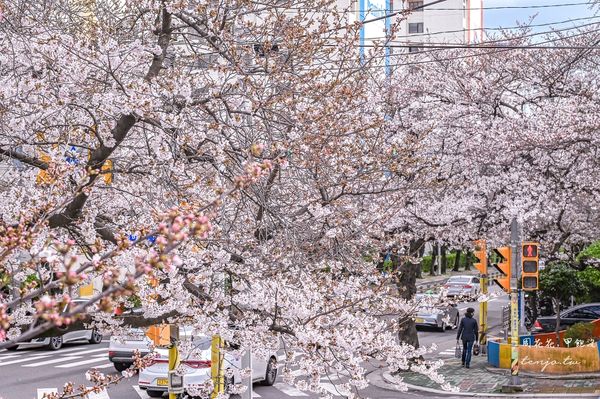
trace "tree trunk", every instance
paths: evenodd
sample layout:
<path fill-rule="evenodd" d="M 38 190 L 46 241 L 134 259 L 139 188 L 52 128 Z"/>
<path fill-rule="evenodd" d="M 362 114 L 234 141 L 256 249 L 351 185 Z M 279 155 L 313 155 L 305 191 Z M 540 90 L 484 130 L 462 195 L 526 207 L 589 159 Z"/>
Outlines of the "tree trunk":
<path fill-rule="evenodd" d="M 462 250 L 456 250 L 455 253 L 455 258 L 453 267 L 452 271 L 457 272 L 459 272 L 459 268 L 460 264 Z"/>
<path fill-rule="evenodd" d="M 434 241 L 433 246 L 432 256 L 430 270 L 429 274 L 430 276 L 434 276 L 435 274 L 435 269 L 436 261 L 438 254 L 438 248 Z"/>
<path fill-rule="evenodd" d="M 441 248 L 441 273 L 443 275 L 445 275 L 447 271 L 447 247 L 444 245 L 442 245 Z"/>
<path fill-rule="evenodd" d="M 471 251 L 467 251 L 466 254 L 465 271 L 467 271 L 471 269 L 473 265 L 473 255 Z"/>
<path fill-rule="evenodd" d="M 416 278 L 420 265 L 417 263 L 406 262 L 402 267 L 402 271 L 397 282 L 397 287 L 400 298 L 407 300 L 412 299 L 416 293 Z M 408 318 L 401 318 L 399 321 L 399 326 L 398 337 L 399 341 L 410 345 L 416 348 L 420 347 L 414 318 L 410 317 Z M 415 257 L 419 254 L 420 250 L 424 243 L 424 240 L 421 239 L 417 240 L 411 240 L 409 248 L 409 257 Z"/>

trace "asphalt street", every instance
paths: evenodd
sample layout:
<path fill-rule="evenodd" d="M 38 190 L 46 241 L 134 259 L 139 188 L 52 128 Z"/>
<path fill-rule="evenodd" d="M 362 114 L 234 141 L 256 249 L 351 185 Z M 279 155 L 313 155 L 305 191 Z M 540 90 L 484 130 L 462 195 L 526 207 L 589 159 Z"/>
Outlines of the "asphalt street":
<path fill-rule="evenodd" d="M 0 351 L 0 399 L 42 399 L 45 392 L 55 392 L 67 381 L 86 386 L 85 373 L 89 368 L 95 368 L 105 373 L 116 373 L 107 356 L 108 341 L 96 345 L 86 344 L 68 344 L 58 351 L 49 351 L 43 348 L 21 346 L 18 351 Z M 437 349 L 427 357 L 433 359 L 453 358 L 456 339 L 456 330 L 449 330 L 442 332 L 432 329 L 423 328 L 419 330 L 419 340 L 421 345 L 437 344 Z M 254 385 L 255 398 L 280 399 L 299 397 L 306 399 L 318 398 L 318 395 L 302 391 L 282 382 L 280 377 L 273 387 Z M 137 387 L 137 375 L 99 394 L 89 396 L 88 399 L 127 399 L 148 398 L 147 394 Z M 502 306 L 508 304 L 508 298 L 504 295 L 490 301 L 488 306 L 490 330 L 491 335 L 499 335 Z M 408 398 L 421 397 L 418 392 L 400 393 L 372 386 L 360 392 L 363 397 L 383 399 L 392 398 Z M 343 379 L 323 378 L 320 385 L 336 398 L 343 398 L 338 385 L 347 381 Z M 467 307 L 474 307 L 478 316 L 479 307 L 477 302 L 458 303 L 461 318 Z"/>

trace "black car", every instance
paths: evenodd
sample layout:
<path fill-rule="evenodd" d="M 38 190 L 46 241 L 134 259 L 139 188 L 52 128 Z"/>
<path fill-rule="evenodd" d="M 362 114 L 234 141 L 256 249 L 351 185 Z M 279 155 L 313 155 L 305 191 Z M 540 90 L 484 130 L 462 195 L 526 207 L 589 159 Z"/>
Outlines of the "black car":
<path fill-rule="evenodd" d="M 575 323 L 586 322 L 591 322 L 597 319 L 600 319 L 600 303 L 589 303 L 576 306 L 565 310 L 560 313 L 560 330 L 564 330 Z M 552 316 L 538 318 L 533 325 L 532 332 L 536 333 L 545 332 L 550 332 L 555 331 L 556 323 L 556 315 Z"/>

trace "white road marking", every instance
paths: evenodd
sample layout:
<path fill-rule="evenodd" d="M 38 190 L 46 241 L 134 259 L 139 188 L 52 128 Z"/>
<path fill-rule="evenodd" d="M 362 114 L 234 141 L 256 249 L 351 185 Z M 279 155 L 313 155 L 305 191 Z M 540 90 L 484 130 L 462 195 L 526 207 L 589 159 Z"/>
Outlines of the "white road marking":
<path fill-rule="evenodd" d="M 138 385 L 132 385 L 133 389 L 134 389 L 141 399 L 148 399 L 150 398 L 145 391 L 140 389 Z"/>
<path fill-rule="evenodd" d="M 275 382 L 274 387 L 286 394 L 290 396 L 299 396 L 297 397 L 304 396 L 309 396 L 309 395 L 299 390 L 292 386 L 282 383 L 276 383 Z"/>
<path fill-rule="evenodd" d="M 0 356 L 0 363 L 3 359 L 4 360 L 12 358 L 17 358 L 21 356 L 17 354 L 14 355 L 2 356 Z"/>
<path fill-rule="evenodd" d="M 112 367 L 115 365 L 112 363 L 106 363 L 98 366 L 94 366 L 93 368 L 98 369 L 102 369 Z"/>
<path fill-rule="evenodd" d="M 69 356 L 74 355 L 81 355 L 86 354 L 103 351 L 108 352 L 108 349 L 106 348 L 100 348 L 98 349 L 86 350 L 79 352 L 69 354 Z"/>
<path fill-rule="evenodd" d="M 58 389 L 56 388 L 41 388 L 37 389 L 37 399 L 41 399 L 45 396 L 43 395 L 46 394 L 58 393 Z"/>
<path fill-rule="evenodd" d="M 23 365 L 20 367 L 36 367 L 50 364 L 68 361 L 70 361 L 81 358 L 81 356 L 74 356 L 68 357 L 64 357 L 56 358 L 39 362 Z"/>
<path fill-rule="evenodd" d="M 64 365 L 56 366 L 54 367 L 59 368 L 71 368 L 83 365 L 104 361 L 104 359 L 98 358 L 93 358 L 86 360 L 77 362 Z"/>
<path fill-rule="evenodd" d="M 96 393 L 92 392 L 87 394 L 85 398 L 88 399 L 110 399 L 106 390 L 107 389 L 104 389 L 98 393 Z M 92 387 L 86 387 L 89 389 Z"/>
<path fill-rule="evenodd" d="M 28 361 L 41 359 L 51 356 L 49 355 L 43 355 L 39 356 L 35 356 L 30 358 L 23 358 L 15 360 L 13 360 L 5 362 L 0 362 L 0 367 L 3 366 L 19 363 L 25 362 Z"/>
<path fill-rule="evenodd" d="M 319 386 L 326 390 L 328 392 L 335 396 L 348 396 L 349 392 L 339 386 L 336 386 L 330 383 L 320 383 Z"/>

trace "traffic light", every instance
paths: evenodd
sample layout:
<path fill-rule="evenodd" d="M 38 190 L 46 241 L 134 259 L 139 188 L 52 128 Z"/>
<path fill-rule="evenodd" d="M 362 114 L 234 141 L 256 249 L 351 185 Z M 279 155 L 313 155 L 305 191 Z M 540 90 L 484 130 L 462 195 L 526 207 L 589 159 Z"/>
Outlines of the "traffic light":
<path fill-rule="evenodd" d="M 498 263 L 494 265 L 503 275 L 502 277 L 498 277 L 494 279 L 498 285 L 502 288 L 508 293 L 510 293 L 511 264 L 511 247 L 500 247 L 493 250 L 501 258 Z"/>
<path fill-rule="evenodd" d="M 522 245 L 522 289 L 526 291 L 538 290 L 539 282 L 539 243 L 525 242 Z"/>
<path fill-rule="evenodd" d="M 475 268 L 483 275 L 487 275 L 487 261 L 486 240 L 475 240 L 475 249 L 474 254 L 477 259 L 477 263 L 474 264 Z"/>

